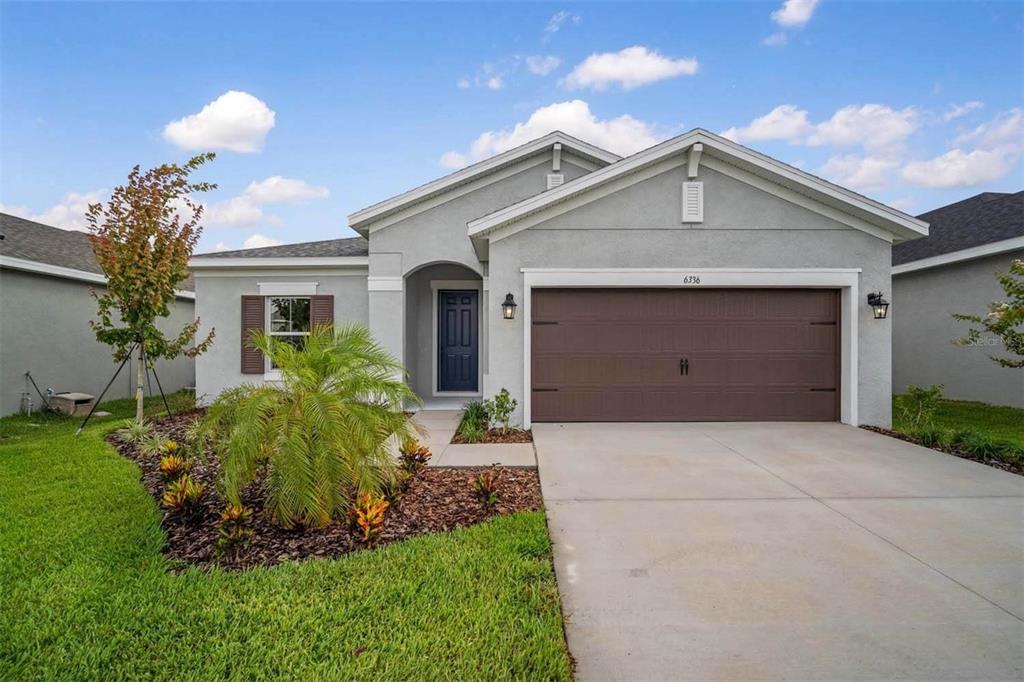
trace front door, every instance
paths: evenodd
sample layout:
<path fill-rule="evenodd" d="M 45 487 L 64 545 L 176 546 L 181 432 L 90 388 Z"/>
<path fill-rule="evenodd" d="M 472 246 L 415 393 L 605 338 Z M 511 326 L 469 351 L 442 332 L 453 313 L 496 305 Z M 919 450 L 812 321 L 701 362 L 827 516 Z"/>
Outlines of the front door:
<path fill-rule="evenodd" d="M 478 392 L 478 291 L 469 291 L 439 290 L 438 321 L 438 378 L 437 387 L 439 392 Z"/>

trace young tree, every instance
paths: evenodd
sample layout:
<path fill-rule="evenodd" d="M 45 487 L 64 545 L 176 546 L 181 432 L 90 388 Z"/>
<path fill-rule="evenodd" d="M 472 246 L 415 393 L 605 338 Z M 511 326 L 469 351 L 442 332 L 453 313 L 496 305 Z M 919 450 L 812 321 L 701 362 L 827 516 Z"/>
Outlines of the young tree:
<path fill-rule="evenodd" d="M 982 331 L 997 336 L 1011 357 L 1003 357 L 989 356 L 992 360 L 1003 367 L 1014 368 L 1024 368 L 1024 259 L 1013 259 L 1009 272 L 997 274 L 997 279 L 1005 292 L 1006 301 L 989 304 L 989 311 L 984 317 L 976 315 L 954 314 L 955 319 L 973 323 L 966 337 L 956 340 L 960 345 L 976 345 L 980 343 Z"/>
<path fill-rule="evenodd" d="M 183 354 L 193 357 L 205 351 L 213 340 L 213 329 L 202 342 L 194 343 L 200 319 L 186 325 L 174 338 L 167 338 L 157 327 L 157 319 L 168 316 L 179 284 L 188 277 L 187 264 L 200 235 L 203 206 L 193 201 L 190 195 L 215 189 L 215 183 L 189 181 L 189 176 L 216 155 L 207 153 L 193 157 L 185 165 L 167 164 L 142 172 L 136 165 L 129 174 L 127 185 L 116 187 L 107 203 L 90 204 L 86 217 L 94 254 L 107 279 L 105 292 L 101 295 L 92 290 L 98 302 L 98 320 L 90 322 L 98 340 L 112 347 L 115 361 L 123 361 L 136 347 L 138 351 L 136 386 L 136 422 L 143 419 L 143 385 L 145 365 L 151 366 L 159 358 L 172 359 Z"/>

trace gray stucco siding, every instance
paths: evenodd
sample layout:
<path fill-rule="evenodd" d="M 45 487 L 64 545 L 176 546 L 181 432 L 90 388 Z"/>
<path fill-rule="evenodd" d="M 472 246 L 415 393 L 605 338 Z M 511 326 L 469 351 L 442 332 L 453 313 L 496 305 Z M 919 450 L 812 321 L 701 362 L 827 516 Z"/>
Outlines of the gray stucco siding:
<path fill-rule="evenodd" d="M 994 274 L 1007 271 L 1013 258 L 1024 258 L 1023 251 L 998 255 L 893 276 L 892 310 L 895 314 L 893 330 L 893 385 L 896 392 L 905 392 L 907 385 L 927 386 L 934 384 L 944 384 L 946 397 L 1024 407 L 1024 370 L 1000 367 L 988 357 L 1000 354 L 1000 341 L 992 335 L 985 335 L 980 345 L 957 346 L 953 340 L 964 337 L 970 325 L 953 319 L 953 313 L 985 315 L 989 303 L 1005 299 L 1005 295 Z"/>
<path fill-rule="evenodd" d="M 495 301 L 510 290 L 520 302 L 524 299 L 523 268 L 860 268 L 859 298 L 869 291 L 890 291 L 890 243 L 713 171 L 702 169 L 699 179 L 704 180 L 705 222 L 698 227 L 680 224 L 680 192 L 684 173 L 681 167 L 649 179 L 491 243 L 489 267 L 490 287 Z M 854 301 L 858 321 L 858 410 L 860 423 L 886 425 L 891 422 L 890 345 L 891 320 L 875 321 L 866 305 Z M 506 386 L 523 405 L 523 316 L 511 321 L 502 319 L 497 305 L 487 307 L 491 355 L 484 388 L 488 395 Z"/>
<path fill-rule="evenodd" d="M 89 290 L 94 286 L 101 295 L 104 287 L 72 280 L 0 268 L 0 416 L 18 412 L 26 382 L 23 374 L 29 370 L 43 392 L 50 386 L 56 391 L 76 391 L 99 395 L 116 370 L 110 347 L 97 341 L 88 321 L 96 319 L 97 305 Z M 165 391 L 172 392 L 194 385 L 195 367 L 192 358 L 180 357 L 172 361 L 157 361 L 156 372 Z M 177 299 L 168 318 L 159 321 L 158 327 L 166 333 L 175 335 L 193 319 L 194 304 L 191 300 Z M 133 359 L 121 373 L 106 395 L 104 400 L 132 397 L 135 367 Z M 33 388 L 29 388 L 35 410 L 41 403 Z M 155 382 L 151 389 L 157 393 Z"/>
<path fill-rule="evenodd" d="M 205 272 L 195 274 L 196 313 L 205 329 L 215 328 L 216 336 L 210 349 L 196 360 L 196 386 L 197 400 L 202 404 L 208 404 L 224 390 L 248 382 L 262 382 L 262 376 L 241 373 L 241 296 L 260 294 L 259 284 L 278 282 L 317 282 L 317 294 L 334 296 L 334 318 L 336 324 L 352 323 L 367 324 L 369 319 L 366 272 L 338 275 L 326 270 L 320 273 L 286 274 L 242 276 L 220 276 Z"/>

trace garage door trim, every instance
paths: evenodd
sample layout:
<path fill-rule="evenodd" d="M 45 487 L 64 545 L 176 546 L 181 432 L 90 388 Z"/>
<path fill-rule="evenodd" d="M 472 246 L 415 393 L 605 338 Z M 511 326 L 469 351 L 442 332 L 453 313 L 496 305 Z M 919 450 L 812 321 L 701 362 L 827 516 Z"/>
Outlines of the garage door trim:
<path fill-rule="evenodd" d="M 859 302 L 858 285 L 861 269 L 824 269 L 820 268 L 790 269 L 763 268 L 751 269 L 694 268 L 640 269 L 635 268 L 569 269 L 523 268 L 522 316 L 524 361 L 523 366 L 523 386 L 524 428 L 531 428 L 532 359 L 531 352 L 532 315 L 531 310 L 533 288 L 562 288 L 585 287 L 614 288 L 827 288 L 840 290 L 840 422 L 858 426 L 857 402 L 858 374 L 857 350 Z M 683 281 L 700 283 L 684 284 Z"/>

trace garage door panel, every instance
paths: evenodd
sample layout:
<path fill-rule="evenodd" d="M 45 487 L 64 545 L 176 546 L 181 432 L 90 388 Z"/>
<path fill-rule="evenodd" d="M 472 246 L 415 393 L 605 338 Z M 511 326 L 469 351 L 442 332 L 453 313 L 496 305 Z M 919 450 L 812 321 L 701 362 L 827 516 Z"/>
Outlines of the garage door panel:
<path fill-rule="evenodd" d="M 537 421 L 624 421 L 751 420 L 835 420 L 838 416 L 838 293 L 833 290 L 742 290 L 535 289 L 533 293 L 532 364 L 532 418 Z"/>

